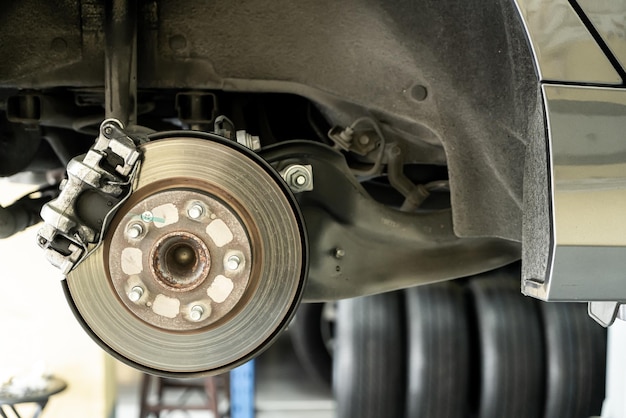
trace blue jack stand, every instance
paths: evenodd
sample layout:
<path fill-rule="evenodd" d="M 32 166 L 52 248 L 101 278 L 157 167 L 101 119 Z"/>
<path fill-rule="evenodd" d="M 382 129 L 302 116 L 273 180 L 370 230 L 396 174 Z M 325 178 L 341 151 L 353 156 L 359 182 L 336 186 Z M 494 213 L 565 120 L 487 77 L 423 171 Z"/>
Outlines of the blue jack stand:
<path fill-rule="evenodd" d="M 254 360 L 252 360 L 234 369 L 230 373 L 230 386 L 231 408 L 231 418 L 254 418 L 255 414 L 255 383 Z"/>

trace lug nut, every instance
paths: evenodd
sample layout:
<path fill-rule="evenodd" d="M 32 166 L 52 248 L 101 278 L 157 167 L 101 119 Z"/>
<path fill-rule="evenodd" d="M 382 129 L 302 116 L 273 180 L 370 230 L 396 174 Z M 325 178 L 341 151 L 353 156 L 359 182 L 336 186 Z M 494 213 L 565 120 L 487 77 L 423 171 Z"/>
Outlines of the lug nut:
<path fill-rule="evenodd" d="M 190 310 L 189 317 L 194 321 L 199 321 L 204 313 L 204 309 L 199 305 L 194 305 Z"/>
<path fill-rule="evenodd" d="M 135 239 L 139 237 L 143 232 L 143 228 L 141 224 L 136 223 L 131 225 L 130 225 L 127 230 L 127 236 L 130 238 Z"/>
<path fill-rule="evenodd" d="M 143 288 L 139 286 L 134 286 L 128 294 L 128 298 L 133 302 L 137 302 L 140 300 L 144 293 L 144 289 Z"/>
<path fill-rule="evenodd" d="M 193 204 L 187 211 L 188 216 L 193 219 L 197 219 L 201 217 L 204 212 L 204 208 L 201 205 L 197 204 Z"/>
<path fill-rule="evenodd" d="M 238 256 L 234 255 L 231 255 L 227 260 L 227 261 L 226 265 L 229 270 L 237 270 L 241 262 L 241 260 Z"/>

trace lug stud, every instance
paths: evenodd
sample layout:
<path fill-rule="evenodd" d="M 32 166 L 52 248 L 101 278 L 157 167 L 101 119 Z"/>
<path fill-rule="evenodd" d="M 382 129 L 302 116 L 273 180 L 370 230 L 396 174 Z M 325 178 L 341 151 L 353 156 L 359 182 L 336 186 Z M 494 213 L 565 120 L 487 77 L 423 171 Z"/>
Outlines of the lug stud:
<path fill-rule="evenodd" d="M 140 300 L 144 293 L 144 289 L 143 288 L 139 286 L 134 286 L 128 294 L 128 298 L 133 302 L 137 302 Z"/>
<path fill-rule="evenodd" d="M 187 211 L 188 216 L 192 219 L 196 219 L 200 218 L 203 214 L 204 210 L 202 206 L 198 204 L 193 204 Z"/>
<path fill-rule="evenodd" d="M 199 305 L 194 305 L 190 310 L 189 316 L 191 320 L 196 321 L 200 321 L 204 313 L 204 309 Z"/>
<path fill-rule="evenodd" d="M 140 237 L 143 232 L 143 228 L 141 224 L 137 223 L 134 223 L 129 226 L 126 233 L 128 237 L 132 239 L 136 239 Z"/>
<path fill-rule="evenodd" d="M 229 270 L 233 270 L 233 271 L 238 269 L 241 262 L 241 260 L 239 256 L 235 255 L 231 255 L 227 260 L 226 266 Z"/>

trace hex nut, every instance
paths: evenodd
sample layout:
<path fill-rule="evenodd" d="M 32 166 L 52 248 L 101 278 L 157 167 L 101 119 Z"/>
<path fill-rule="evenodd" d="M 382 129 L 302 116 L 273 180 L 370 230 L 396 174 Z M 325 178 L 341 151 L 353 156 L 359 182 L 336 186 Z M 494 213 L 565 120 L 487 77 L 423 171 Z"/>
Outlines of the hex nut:
<path fill-rule="evenodd" d="M 281 171 L 281 175 L 293 192 L 313 191 L 313 186 L 312 169 L 310 165 L 293 164 L 288 166 L 283 170 Z"/>

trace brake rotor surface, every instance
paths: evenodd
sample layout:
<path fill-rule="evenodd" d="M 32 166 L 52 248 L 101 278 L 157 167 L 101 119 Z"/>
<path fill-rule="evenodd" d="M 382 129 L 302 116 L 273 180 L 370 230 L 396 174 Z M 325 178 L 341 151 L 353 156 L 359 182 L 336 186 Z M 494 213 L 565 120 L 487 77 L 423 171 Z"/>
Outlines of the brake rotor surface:
<path fill-rule="evenodd" d="M 178 133 L 176 137 L 150 142 L 142 146 L 144 159 L 133 194 L 116 215 L 101 246 L 67 277 L 67 286 L 75 311 L 98 342 L 123 361 L 151 372 L 166 375 L 214 374 L 236 366 L 257 354 L 273 340 L 289 321 L 300 299 L 306 272 L 306 240 L 300 213 L 290 192 L 270 166 L 250 151 L 214 135 Z"/>

